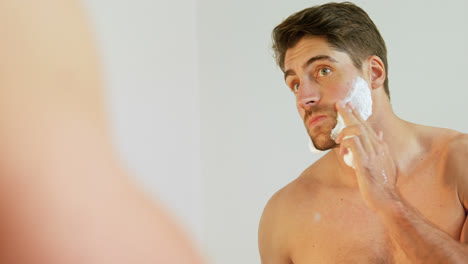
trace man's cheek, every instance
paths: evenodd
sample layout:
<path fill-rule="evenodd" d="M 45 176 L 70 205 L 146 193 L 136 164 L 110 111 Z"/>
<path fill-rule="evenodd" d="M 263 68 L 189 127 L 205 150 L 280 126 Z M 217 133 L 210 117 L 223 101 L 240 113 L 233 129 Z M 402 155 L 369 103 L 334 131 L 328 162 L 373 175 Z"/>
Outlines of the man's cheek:
<path fill-rule="evenodd" d="M 299 110 L 299 113 L 302 120 L 305 121 L 305 116 L 306 114 L 304 110 L 302 109 L 303 110 Z"/>
<path fill-rule="evenodd" d="M 297 109 L 300 116 L 302 120 L 304 120 L 305 114 L 305 110 L 297 104 L 296 107 L 297 105 Z"/>
<path fill-rule="evenodd" d="M 336 103 L 336 102 L 344 100 L 346 98 L 350 91 L 352 86 L 351 84 L 344 84 L 346 85 L 337 86 L 333 91 L 333 105 L 337 104 Z"/>

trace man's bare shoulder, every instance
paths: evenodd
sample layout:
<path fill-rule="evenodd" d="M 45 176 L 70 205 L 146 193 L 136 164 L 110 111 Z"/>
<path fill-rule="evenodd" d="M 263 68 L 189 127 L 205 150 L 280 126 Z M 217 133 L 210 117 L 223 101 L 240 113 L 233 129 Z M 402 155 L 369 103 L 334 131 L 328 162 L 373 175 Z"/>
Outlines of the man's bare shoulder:
<path fill-rule="evenodd" d="M 271 229 L 276 229 L 272 226 L 282 226 L 290 220 L 291 216 L 294 212 L 295 205 L 306 199 L 309 200 L 314 200 L 314 194 L 318 188 L 322 185 L 321 180 L 321 175 L 324 174 L 323 169 L 324 157 L 323 157 L 307 168 L 294 180 L 276 192 L 269 200 L 264 209 L 260 225 L 267 226 Z"/>
<path fill-rule="evenodd" d="M 290 213 L 291 206 L 300 199 L 300 196 L 302 196 L 306 188 L 310 188 L 310 185 L 313 185 L 314 171 L 314 164 L 306 169 L 301 175 L 291 182 L 276 192 L 269 200 L 265 208 L 262 216 L 262 220 L 261 225 L 263 221 L 267 224 L 272 224 L 272 222 L 282 222 L 283 225 L 288 218 L 288 210 Z"/>
<path fill-rule="evenodd" d="M 413 124 L 413 129 L 415 132 L 419 142 L 421 146 L 421 150 L 426 153 L 431 153 L 432 155 L 436 155 L 439 159 L 460 151 L 464 151 L 466 147 L 468 135 L 452 129 L 436 127 L 426 126 L 417 124 Z"/>
<path fill-rule="evenodd" d="M 447 143 L 463 134 L 455 130 L 446 128 L 437 127 L 429 126 L 418 124 L 410 123 L 412 128 L 415 132 L 418 139 L 427 147 L 433 150 L 436 146 L 438 148 L 447 146 Z"/>
<path fill-rule="evenodd" d="M 453 130 L 444 128 L 419 126 L 418 129 L 421 140 L 426 147 L 426 151 L 431 152 L 435 159 L 439 161 L 442 166 L 439 168 L 442 172 L 440 175 L 444 178 L 444 182 L 455 184 L 460 200 L 464 205 L 464 207 L 468 209 L 468 134 Z"/>
<path fill-rule="evenodd" d="M 447 144 L 448 150 L 451 154 L 458 155 L 462 154 L 463 155 L 467 155 L 468 153 L 468 134 L 462 133 L 461 134 L 460 132 L 455 135 L 451 137 Z"/>
<path fill-rule="evenodd" d="M 465 176 L 468 171 L 466 167 L 468 160 L 468 135 L 460 132 L 455 131 L 447 135 L 441 139 L 441 143 L 442 153 L 445 163 L 445 168 L 446 172 L 450 171 L 449 175 L 458 175 L 464 171 Z"/>
<path fill-rule="evenodd" d="M 264 209 L 260 222 L 258 233 L 258 238 L 260 254 L 262 259 L 262 263 L 289 263 L 289 255 L 291 242 L 287 238 L 293 226 L 293 222 L 297 214 L 295 207 L 304 199 L 307 194 L 313 195 L 312 191 L 315 185 L 314 180 L 314 175 L 317 170 L 317 164 L 312 164 L 297 178 L 279 190 L 270 198 Z"/>
<path fill-rule="evenodd" d="M 468 134 L 463 133 L 450 129 L 434 127 L 419 126 L 419 134 L 421 141 L 425 147 L 426 151 L 433 153 L 444 163 L 445 176 L 452 178 L 449 180 L 452 180 L 454 176 L 458 175 L 463 172 L 466 176 L 466 164 L 468 161 Z"/>
<path fill-rule="evenodd" d="M 287 208 L 291 208 L 291 205 L 296 203 L 303 198 L 304 195 L 310 196 L 313 195 L 314 191 L 321 183 L 322 167 L 324 157 L 307 168 L 294 180 L 276 192 L 270 199 L 267 204 L 265 208 L 264 213 L 271 214 L 281 214 L 282 210 Z"/>
<path fill-rule="evenodd" d="M 287 237 L 289 224 L 288 209 L 288 205 L 290 202 L 292 192 L 291 190 L 295 184 L 295 180 L 276 192 L 269 200 L 263 211 L 258 230 L 258 243 L 259 251 L 262 263 L 273 263 L 277 264 L 290 263 Z"/>
<path fill-rule="evenodd" d="M 460 199 L 464 205 L 465 208 L 468 208 L 468 134 L 460 133 L 459 134 L 451 138 L 448 142 L 446 147 L 445 174 L 455 178 Z"/>

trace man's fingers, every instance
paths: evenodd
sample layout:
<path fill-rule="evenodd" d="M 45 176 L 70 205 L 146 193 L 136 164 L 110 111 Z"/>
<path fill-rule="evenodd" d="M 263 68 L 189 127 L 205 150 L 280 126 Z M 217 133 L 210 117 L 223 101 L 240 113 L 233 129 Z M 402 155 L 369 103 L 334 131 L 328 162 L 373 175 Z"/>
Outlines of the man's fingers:
<path fill-rule="evenodd" d="M 359 121 L 354 115 L 351 108 L 345 104 L 344 103 L 343 101 L 338 101 L 336 104 L 336 108 L 338 112 L 343 118 L 344 121 L 347 126 L 350 126 L 358 123 Z"/>
<path fill-rule="evenodd" d="M 360 136 L 362 133 L 362 131 L 359 126 L 354 125 L 352 126 L 348 126 L 344 128 L 343 129 L 339 134 L 336 139 L 336 143 L 340 144 L 343 139 L 348 136 L 348 137 L 352 135 Z"/>
<path fill-rule="evenodd" d="M 353 126 L 348 126 L 343 129 L 338 136 L 336 140 L 336 141 L 339 145 L 340 143 L 343 139 L 348 138 L 355 136 L 359 137 L 363 146 L 364 150 L 369 153 L 374 153 L 375 149 L 372 143 L 367 134 L 367 130 L 364 126 L 360 125 L 351 125 Z"/>
<path fill-rule="evenodd" d="M 373 129 L 362 117 L 358 109 L 349 102 L 345 104 L 340 100 L 337 104 L 337 110 L 343 117 L 347 126 L 357 126 L 360 128 L 356 128 L 354 132 L 355 135 L 360 135 L 362 140 L 362 144 L 365 150 L 369 153 L 373 153 L 378 149 L 378 145 L 382 141 L 377 134 Z M 346 134 L 337 138 L 337 143 L 339 143 L 339 140 L 350 134 Z"/>

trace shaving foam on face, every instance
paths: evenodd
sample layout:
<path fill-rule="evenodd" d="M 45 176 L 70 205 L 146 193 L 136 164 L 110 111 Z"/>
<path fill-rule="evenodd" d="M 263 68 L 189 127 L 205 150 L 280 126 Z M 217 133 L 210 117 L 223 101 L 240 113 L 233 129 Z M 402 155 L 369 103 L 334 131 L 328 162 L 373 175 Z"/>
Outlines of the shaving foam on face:
<path fill-rule="evenodd" d="M 367 120 L 372 114 L 372 99 L 370 89 L 366 81 L 358 76 L 353 82 L 352 87 L 345 99 L 342 101 L 345 103 L 351 102 L 355 107 L 361 115 L 364 120 Z M 335 140 L 340 133 L 346 126 L 346 125 L 341 115 L 338 112 L 337 117 L 337 125 L 332 129 L 330 137 Z M 344 162 L 349 166 L 354 168 L 353 163 L 353 156 L 352 152 L 348 148 L 348 153 L 344 157 Z M 316 149 L 313 143 L 309 137 L 309 148 L 312 153 L 320 153 L 323 151 Z M 346 139 L 347 137 L 343 138 Z"/>
<path fill-rule="evenodd" d="M 343 101 L 345 104 L 351 102 L 356 108 L 361 115 L 364 120 L 367 120 L 372 114 L 372 99 L 370 90 L 368 85 L 365 80 L 358 76 L 354 81 L 353 87 L 349 93 L 349 94 Z M 334 141 L 339 134 L 346 126 L 346 125 L 341 115 L 338 112 L 337 120 L 337 124 L 331 132 L 331 137 Z"/>

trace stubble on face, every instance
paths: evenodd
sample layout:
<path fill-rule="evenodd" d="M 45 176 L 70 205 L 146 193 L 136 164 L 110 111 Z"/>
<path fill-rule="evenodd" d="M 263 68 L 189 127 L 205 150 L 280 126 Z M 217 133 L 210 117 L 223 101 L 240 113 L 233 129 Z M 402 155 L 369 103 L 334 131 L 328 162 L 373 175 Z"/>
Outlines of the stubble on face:
<path fill-rule="evenodd" d="M 335 109 L 334 105 L 322 105 L 320 106 L 313 107 L 305 112 L 304 119 L 304 124 L 309 135 L 316 149 L 324 151 L 338 146 L 335 141 L 331 137 L 331 130 L 336 126 L 337 122 L 337 113 Z M 310 118 L 313 116 L 318 116 L 320 115 L 324 115 L 328 117 L 318 124 L 313 127 L 309 127 Z"/>

